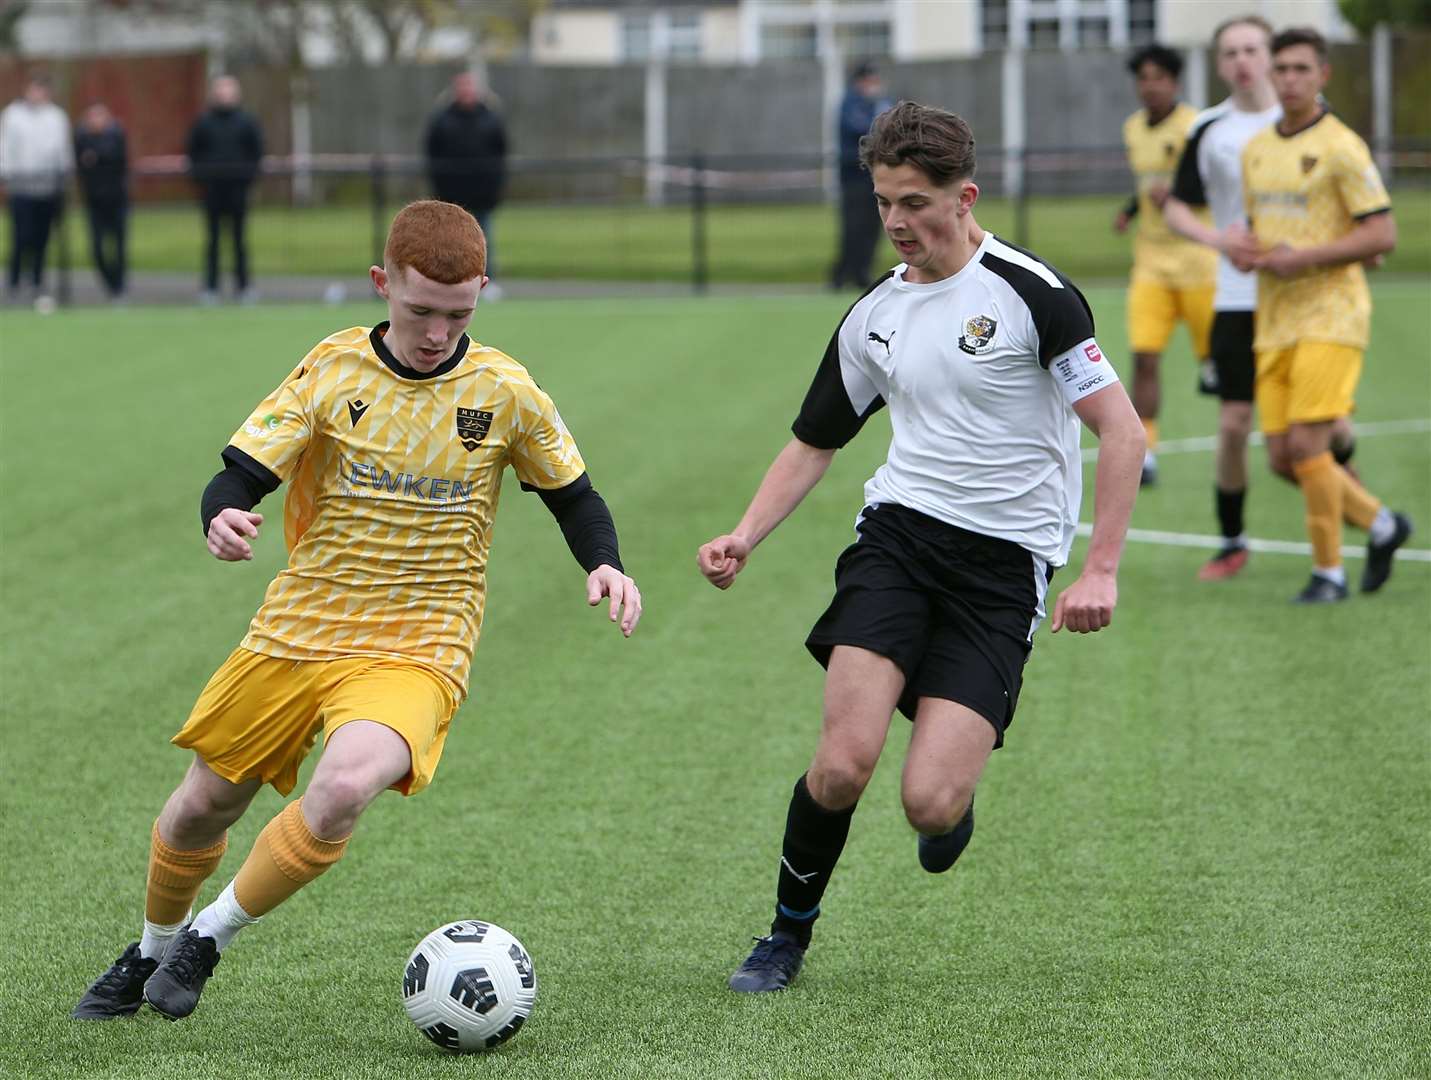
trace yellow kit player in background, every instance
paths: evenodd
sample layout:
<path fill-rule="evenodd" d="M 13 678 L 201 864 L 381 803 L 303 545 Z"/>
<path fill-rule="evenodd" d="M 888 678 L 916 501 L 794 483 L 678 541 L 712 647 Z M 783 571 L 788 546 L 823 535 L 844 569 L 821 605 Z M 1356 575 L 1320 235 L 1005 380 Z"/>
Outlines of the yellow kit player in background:
<path fill-rule="evenodd" d="M 1162 212 L 1189 130 L 1198 114 L 1191 106 L 1177 101 L 1182 60 L 1179 54 L 1158 44 L 1140 48 L 1128 63 L 1143 108 L 1128 118 L 1122 131 L 1130 167 L 1136 178 L 1137 194 L 1114 220 L 1115 231 L 1124 232 L 1133 218 L 1137 218 L 1133 265 L 1127 301 L 1129 342 L 1135 357 L 1131 399 L 1148 435 L 1142 478 L 1143 486 L 1155 484 L 1160 396 L 1159 361 L 1178 320 L 1186 323 L 1195 355 L 1200 360 L 1199 387 L 1204 393 L 1218 392 L 1209 351 L 1217 254 L 1176 234 L 1164 222 Z"/>
<path fill-rule="evenodd" d="M 1244 194 L 1251 231 L 1230 257 L 1259 271 L 1254 347 L 1256 354 L 1256 402 L 1273 470 L 1293 473 L 1303 492 L 1314 563 L 1311 581 L 1295 599 L 1303 603 L 1337 602 L 1348 596 L 1341 556 L 1342 516 L 1370 533 L 1361 591 L 1376 592 L 1390 576 L 1394 553 L 1412 533 L 1411 521 L 1383 506 L 1332 458 L 1331 446 L 1333 422 L 1350 414 L 1369 336 L 1371 301 L 1361 262 L 1392 250 L 1397 236 L 1389 197 L 1364 141 L 1328 111 L 1320 96 L 1330 74 L 1325 40 L 1314 30 L 1298 28 L 1281 31 L 1272 41 L 1272 79 L 1284 112 L 1281 121 L 1250 139 L 1241 158 Z"/>
<path fill-rule="evenodd" d="M 247 560 L 263 519 L 252 507 L 286 480 L 285 531 L 290 560 L 271 585 L 241 644 L 212 677 L 174 742 L 196 755 L 152 829 L 143 933 L 85 993 L 72 1015 L 93 1020 L 133 1015 L 144 1002 L 171 1019 L 187 1016 L 232 937 L 328 869 L 344 852 L 358 816 L 385 789 L 412 795 L 432 781 L 453 715 L 466 694 L 470 664 L 483 615 L 486 564 L 503 470 L 510 465 L 524 488 L 539 492 L 587 574 L 586 599 L 593 606 L 608 597 L 610 618 L 629 637 L 641 614 L 640 591 L 622 569 L 614 525 L 556 408 L 519 362 L 465 334 L 486 277 L 486 240 L 472 215 L 452 204 L 426 200 L 406 206 L 392 222 L 382 265 L 369 271 L 377 291 L 388 303 L 388 322 L 340 331 L 316 345 L 239 429 L 223 453 L 225 467 L 206 488 L 201 509 L 209 552 L 222 561 Z M 191 906 L 225 851 L 227 831 L 266 782 L 286 796 L 296 784 L 298 767 L 321 731 L 325 747 L 305 793 L 267 823 L 236 876 L 190 924 Z"/>

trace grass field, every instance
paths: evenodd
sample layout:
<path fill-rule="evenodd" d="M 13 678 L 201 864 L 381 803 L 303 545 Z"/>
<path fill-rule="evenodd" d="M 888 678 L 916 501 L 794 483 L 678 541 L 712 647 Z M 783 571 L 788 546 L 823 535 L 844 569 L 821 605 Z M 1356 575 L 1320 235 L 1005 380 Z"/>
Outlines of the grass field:
<path fill-rule="evenodd" d="M 497 214 L 495 229 L 501 276 L 517 279 L 679 280 L 690 277 L 692 264 L 692 218 L 687 206 L 652 208 L 639 204 L 611 207 L 509 205 Z M 716 207 L 710 208 L 706 231 L 709 279 L 713 282 L 825 282 L 837 247 L 835 211 L 820 204 Z M 250 245 L 255 274 L 313 274 L 348 279 L 374 256 L 372 210 L 362 205 L 305 208 L 259 207 L 252 213 Z M 1030 199 L 1026 243 L 1075 279 L 1126 277 L 1131 239 L 1115 236 L 1109 226 L 1124 198 L 1091 196 Z M 196 205 L 185 204 L 137 209 L 131 228 L 131 263 L 137 271 L 199 272 L 204 224 Z M 1395 192 L 1400 243 L 1386 265 L 1386 273 L 1431 274 L 1431 191 L 1408 189 Z M 979 201 L 980 223 L 1010 240 L 1018 238 L 1012 203 L 992 198 Z M 88 241 L 81 213 L 68 214 L 69 245 L 77 266 L 88 273 Z M 881 271 L 889 262 L 888 246 L 881 244 L 875 259 Z M 7 222 L 0 222 L 0 250 L 6 247 Z M 397 208 L 394 204 L 384 216 L 384 225 Z"/>
<path fill-rule="evenodd" d="M 480 310 L 473 334 L 521 357 L 558 401 L 615 516 L 648 610 L 629 642 L 582 602 L 582 577 L 541 505 L 509 483 L 493 550 L 489 609 L 471 687 L 433 788 L 411 801 L 385 795 L 366 815 L 344 862 L 232 945 L 191 1020 L 75 1024 L 66 1015 L 83 987 L 138 933 L 150 822 L 187 763 L 166 741 L 243 629 L 283 556 L 276 498 L 254 564 L 218 565 L 201 544 L 197 499 L 229 434 L 313 341 L 339 326 L 381 318 L 378 307 L 0 313 L 0 686 L 2 692 L 0 1076 L 57 1078 L 493 1077 L 714 1078 L 1424 1077 L 1431 1073 L 1431 850 L 1431 563 L 1403 561 L 1383 594 L 1311 611 L 1287 603 L 1308 572 L 1304 557 L 1258 554 L 1240 580 L 1209 587 L 1193 581 L 1203 550 L 1130 544 L 1114 628 L 1094 637 L 1039 634 L 1017 720 L 981 785 L 979 833 L 953 875 L 924 876 L 897 801 L 902 721 L 857 817 L 804 973 L 791 993 L 757 1001 L 727 993 L 724 980 L 768 921 L 787 795 L 814 745 L 822 679 L 800 642 L 831 591 L 831 573 L 889 429 L 881 413 L 725 595 L 704 584 L 693 566 L 697 544 L 734 524 L 785 433 L 843 301 L 807 296 L 758 300 L 514 302 Z M 397 997 L 407 951 L 434 925 L 470 915 L 513 929 L 533 953 L 541 989 L 533 1021 L 501 1052 L 471 1060 L 443 1056 L 408 1024 Z M 1378 286 L 1374 342 L 1360 397 L 1360 422 L 1431 418 L 1425 282 Z M 1421 523 L 1411 547 L 1431 548 L 1431 446 L 1421 433 L 1363 437 L 1357 459 L 1370 486 Z M 1161 485 L 1138 501 L 1137 528 L 1213 533 L 1210 455 L 1166 454 Z M 1166 363 L 1166 440 L 1211 433 L 1213 405 L 1192 395 L 1193 368 L 1181 335 Z M 1257 463 L 1249 510 L 1254 536 L 1301 540 L 1300 498 Z M 228 856 L 200 899 L 214 897 L 283 800 L 266 790 L 232 833 Z M 1090 290 L 1108 355 L 1123 355 L 1121 289 Z"/>

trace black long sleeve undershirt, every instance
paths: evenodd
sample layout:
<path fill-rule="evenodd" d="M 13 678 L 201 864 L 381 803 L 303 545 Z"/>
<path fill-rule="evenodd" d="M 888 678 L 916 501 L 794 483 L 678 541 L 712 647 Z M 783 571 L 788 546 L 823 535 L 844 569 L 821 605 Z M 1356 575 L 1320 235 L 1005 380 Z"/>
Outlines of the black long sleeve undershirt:
<path fill-rule="evenodd" d="M 263 465 L 237 448 L 229 446 L 221 454 L 226 467 L 215 475 L 206 487 L 201 500 L 201 523 L 206 537 L 213 519 L 222 509 L 235 508 L 247 511 L 253 509 L 265 496 L 278 488 L 281 480 Z"/>
<path fill-rule="evenodd" d="M 588 476 L 584 474 L 563 488 L 548 490 L 522 485 L 525 490 L 536 491 L 557 522 L 574 557 L 588 573 L 604 564 L 625 572 L 620 559 L 618 535 L 607 504 L 592 485 Z M 231 445 L 222 454 L 226 467 L 214 476 L 205 489 L 201 502 L 201 523 L 206 537 L 212 519 L 225 508 L 251 510 L 266 496 L 279 487 L 281 480 L 262 464 Z"/>
<path fill-rule="evenodd" d="M 536 492 L 556 520 L 572 553 L 581 566 L 589 573 L 604 564 L 625 572 L 620 559 L 618 538 L 614 523 L 606 503 L 592 485 L 587 474 L 562 488 L 550 490 L 536 488 L 523 484 L 523 489 Z"/>

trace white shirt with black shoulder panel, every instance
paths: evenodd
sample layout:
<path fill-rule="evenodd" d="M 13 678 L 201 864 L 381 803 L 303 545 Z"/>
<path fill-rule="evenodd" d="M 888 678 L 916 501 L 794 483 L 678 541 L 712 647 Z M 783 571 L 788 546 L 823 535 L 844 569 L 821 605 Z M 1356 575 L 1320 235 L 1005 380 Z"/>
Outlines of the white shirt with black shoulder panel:
<path fill-rule="evenodd" d="M 801 442 L 827 449 L 845 446 L 873 413 L 888 404 L 894 433 L 886 460 L 864 487 L 866 505 L 897 504 L 973 532 L 1013 541 L 1053 567 L 1066 564 L 1078 521 L 1082 484 L 1079 422 L 1072 403 L 1120 381 L 1095 341 L 1092 313 L 1082 294 L 1067 278 L 1037 257 L 987 233 L 973 257 L 956 275 L 928 285 L 906 281 L 903 263 L 889 272 L 852 306 L 836 330 L 792 429 Z"/>
<path fill-rule="evenodd" d="M 1230 98 L 1198 114 L 1194 121 L 1175 172 L 1171 192 L 1179 200 L 1191 206 L 1209 206 L 1216 229 L 1221 231 L 1232 225 L 1246 222 L 1241 169 L 1242 150 L 1253 136 L 1281 118 L 1281 104 L 1258 112 L 1248 112 L 1237 109 Z M 1238 272 L 1225 255 L 1219 254 L 1214 308 L 1218 311 L 1253 311 L 1256 306 L 1256 272 Z"/>

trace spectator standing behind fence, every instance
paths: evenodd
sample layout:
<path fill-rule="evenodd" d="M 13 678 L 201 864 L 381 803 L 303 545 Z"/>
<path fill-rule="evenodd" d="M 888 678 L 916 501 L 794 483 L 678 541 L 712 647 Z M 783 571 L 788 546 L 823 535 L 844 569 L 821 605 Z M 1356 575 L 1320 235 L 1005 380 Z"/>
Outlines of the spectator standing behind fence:
<path fill-rule="evenodd" d="M 869 131 L 876 116 L 892 107 L 893 103 L 884 96 L 881 78 L 873 64 L 864 62 L 852 70 L 849 86 L 841 102 L 837 120 L 837 139 L 839 150 L 840 208 L 840 249 L 831 276 L 831 286 L 837 290 L 850 283 L 863 290 L 870 285 L 870 264 L 882 228 L 870 174 L 860 163 L 860 141 Z"/>
<path fill-rule="evenodd" d="M 43 269 L 51 228 L 60 211 L 66 178 L 73 165 L 70 126 L 64 110 L 52 102 L 48 78 L 38 74 L 29 77 L 22 96 L 0 111 L 0 178 L 5 184 L 11 219 L 11 244 L 8 267 L 8 286 L 11 299 L 20 299 L 22 270 L 27 272 L 33 299 L 39 300 L 43 294 Z"/>
<path fill-rule="evenodd" d="M 250 284 L 245 228 L 250 188 L 258 173 L 262 152 L 262 134 L 255 118 L 240 107 L 241 91 L 237 78 L 220 75 L 211 85 L 209 107 L 201 114 L 189 133 L 187 149 L 190 171 L 199 189 L 207 224 L 206 267 L 201 303 L 216 303 L 218 298 L 220 233 L 226 228 L 231 232 L 235 255 L 235 276 L 239 298 L 246 303 L 256 298 Z"/>
<path fill-rule="evenodd" d="M 75 137 L 74 150 L 77 176 L 87 211 L 94 264 L 111 299 L 122 299 L 126 282 L 126 233 L 129 204 L 127 140 L 123 127 L 103 103 L 93 103 L 84 111 Z"/>
<path fill-rule="evenodd" d="M 452 79 L 449 103 L 435 112 L 427 128 L 425 149 L 433 192 L 438 199 L 462 206 L 476 218 L 487 240 L 487 271 L 495 277 L 497 271 L 492 218 L 504 192 L 508 146 L 505 125 L 496 111 L 488 105 L 489 94 L 472 72 L 461 72 Z M 494 282 L 483 289 L 484 299 L 497 299 L 501 294 Z"/>

